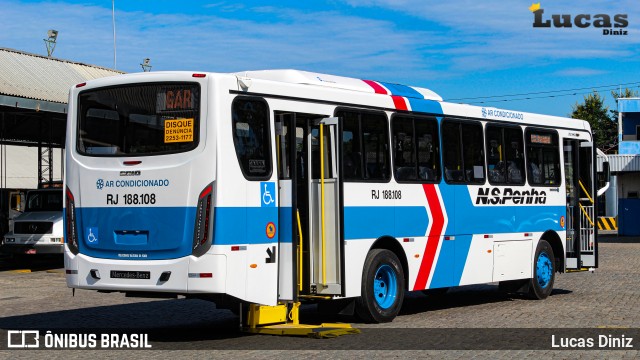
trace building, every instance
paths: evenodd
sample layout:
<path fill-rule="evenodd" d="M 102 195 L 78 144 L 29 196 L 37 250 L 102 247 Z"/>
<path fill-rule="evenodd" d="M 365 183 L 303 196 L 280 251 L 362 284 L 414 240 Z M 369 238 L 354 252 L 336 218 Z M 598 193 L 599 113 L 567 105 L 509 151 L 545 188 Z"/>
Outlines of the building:
<path fill-rule="evenodd" d="M 32 189 L 45 184 L 51 184 L 62 179 L 64 163 L 64 150 L 68 96 L 69 89 L 76 84 L 103 77 L 122 74 L 123 72 L 86 64 L 28 53 L 12 49 L 0 48 L 0 237 L 8 228 L 9 208 L 11 203 L 10 192 L 20 189 Z"/>
<path fill-rule="evenodd" d="M 73 85 L 93 79 L 121 74 L 123 72 L 86 64 L 28 53 L 12 49 L 0 48 L 0 188 L 36 188 L 39 184 L 62 179 L 64 137 L 65 138 L 68 95 L 69 90 Z"/>
<path fill-rule="evenodd" d="M 608 198 L 608 209 L 613 207 L 618 218 L 618 234 L 625 236 L 640 236 L 640 98 L 619 98 L 618 103 L 619 116 L 618 121 L 619 155 L 609 155 L 610 169 L 612 174 L 613 192 Z"/>

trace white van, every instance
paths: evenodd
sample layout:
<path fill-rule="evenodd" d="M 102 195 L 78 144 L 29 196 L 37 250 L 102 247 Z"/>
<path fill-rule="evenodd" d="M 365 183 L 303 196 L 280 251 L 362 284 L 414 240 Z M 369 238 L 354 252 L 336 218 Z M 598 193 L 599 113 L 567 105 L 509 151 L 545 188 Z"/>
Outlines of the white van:
<path fill-rule="evenodd" d="M 5 234 L 0 248 L 0 252 L 12 254 L 60 254 L 64 253 L 63 234 L 63 189 L 41 189 L 28 191 L 26 205 L 23 213 L 16 217 L 13 222 L 13 230 Z"/>

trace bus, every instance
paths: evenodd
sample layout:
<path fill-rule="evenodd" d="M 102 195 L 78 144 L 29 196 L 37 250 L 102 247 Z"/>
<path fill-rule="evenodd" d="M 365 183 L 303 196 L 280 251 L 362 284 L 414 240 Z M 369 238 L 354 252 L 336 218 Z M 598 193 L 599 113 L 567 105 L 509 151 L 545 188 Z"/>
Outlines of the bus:
<path fill-rule="evenodd" d="M 551 293 L 556 274 L 598 268 L 595 190 L 595 144 L 587 121 L 447 102 L 431 90 L 391 83 L 293 70 L 265 70 L 236 73 L 159 72 L 119 75 L 75 85 L 70 92 L 66 142 L 65 201 L 65 264 L 67 285 L 72 288 L 126 293 L 132 296 L 202 298 L 241 312 L 249 306 L 290 308 L 302 302 L 332 303 L 368 322 L 390 322 L 398 315 L 406 291 L 442 292 L 449 288 L 473 284 L 497 283 L 505 290 L 527 293 L 533 299 L 544 299 Z"/>

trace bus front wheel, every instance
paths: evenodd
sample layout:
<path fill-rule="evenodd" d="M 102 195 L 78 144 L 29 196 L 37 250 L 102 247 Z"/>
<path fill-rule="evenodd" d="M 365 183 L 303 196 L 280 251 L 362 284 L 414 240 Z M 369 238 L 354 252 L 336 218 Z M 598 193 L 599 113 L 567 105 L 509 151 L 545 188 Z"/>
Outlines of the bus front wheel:
<path fill-rule="evenodd" d="M 356 302 L 356 313 L 363 321 L 376 323 L 385 322 L 391 322 L 397 315 L 401 308 L 404 296 L 404 276 L 401 264 L 397 256 L 391 251 L 384 249 L 374 249 L 369 252 L 365 261 L 362 280 L 361 296 Z"/>
<path fill-rule="evenodd" d="M 544 299 L 549 296 L 553 288 L 555 273 L 555 260 L 553 250 L 550 244 L 545 240 L 540 240 L 537 246 L 533 266 L 533 277 L 530 281 L 529 292 L 529 297 L 537 300 Z"/>

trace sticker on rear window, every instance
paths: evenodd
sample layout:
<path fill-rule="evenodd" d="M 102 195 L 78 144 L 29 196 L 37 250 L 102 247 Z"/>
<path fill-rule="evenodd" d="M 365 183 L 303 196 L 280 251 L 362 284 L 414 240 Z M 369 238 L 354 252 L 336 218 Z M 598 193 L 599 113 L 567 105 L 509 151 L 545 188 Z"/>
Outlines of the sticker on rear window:
<path fill-rule="evenodd" d="M 194 140 L 193 134 L 194 124 L 194 118 L 182 118 L 180 119 L 169 119 L 165 120 L 164 125 L 164 143 L 187 142 L 193 142 Z"/>

